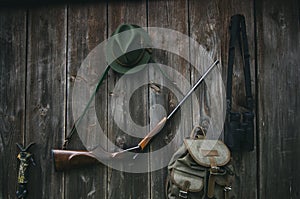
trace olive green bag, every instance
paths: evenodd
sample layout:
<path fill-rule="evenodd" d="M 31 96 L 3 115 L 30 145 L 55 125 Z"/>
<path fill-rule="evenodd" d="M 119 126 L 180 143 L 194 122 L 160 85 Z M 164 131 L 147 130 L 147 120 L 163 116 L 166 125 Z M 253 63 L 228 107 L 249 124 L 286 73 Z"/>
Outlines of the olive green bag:
<path fill-rule="evenodd" d="M 174 154 L 168 166 L 168 175 L 166 187 L 166 198 L 171 199 L 178 199 L 182 198 L 187 199 L 204 199 L 208 198 L 223 199 L 234 198 L 231 186 L 234 178 L 234 173 L 232 165 L 230 163 L 230 152 L 226 145 L 222 141 L 205 139 L 205 133 L 201 127 L 195 127 L 192 132 L 190 138 L 184 139 L 184 143 Z M 196 129 L 200 129 L 202 135 L 196 135 Z"/>

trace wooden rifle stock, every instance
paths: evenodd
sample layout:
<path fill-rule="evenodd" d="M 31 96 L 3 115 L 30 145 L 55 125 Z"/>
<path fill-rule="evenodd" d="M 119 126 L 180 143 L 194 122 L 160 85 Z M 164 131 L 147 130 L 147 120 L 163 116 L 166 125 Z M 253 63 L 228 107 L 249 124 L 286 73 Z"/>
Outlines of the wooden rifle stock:
<path fill-rule="evenodd" d="M 139 150 L 143 150 L 148 144 L 155 135 L 160 132 L 163 127 L 164 127 L 167 120 L 167 117 L 164 117 L 147 135 L 141 140 L 137 146 L 133 147 L 117 152 L 112 153 L 112 157 L 116 157 L 123 153 L 139 149 Z"/>
<path fill-rule="evenodd" d="M 161 131 L 161 130 L 164 126 L 167 120 L 167 117 L 164 117 L 144 138 L 140 141 L 138 145 L 139 145 L 140 149 L 143 150 L 148 144 L 152 138 L 154 136 Z"/>
<path fill-rule="evenodd" d="M 78 168 L 99 163 L 99 162 L 95 156 L 91 153 L 87 151 L 80 151 L 64 150 L 60 150 L 54 149 L 56 150 L 52 150 L 53 157 L 55 169 L 57 171 L 62 171 L 75 168 Z"/>

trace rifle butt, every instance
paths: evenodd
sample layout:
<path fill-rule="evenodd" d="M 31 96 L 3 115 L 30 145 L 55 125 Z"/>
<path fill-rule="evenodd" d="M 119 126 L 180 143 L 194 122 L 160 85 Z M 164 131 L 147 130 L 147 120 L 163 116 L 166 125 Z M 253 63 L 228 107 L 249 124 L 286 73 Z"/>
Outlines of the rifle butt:
<path fill-rule="evenodd" d="M 63 171 L 78 168 L 84 167 L 86 166 L 98 164 L 99 162 L 95 156 L 91 153 L 87 151 L 81 151 L 65 150 L 53 149 L 52 152 L 54 162 L 54 166 L 56 171 Z"/>

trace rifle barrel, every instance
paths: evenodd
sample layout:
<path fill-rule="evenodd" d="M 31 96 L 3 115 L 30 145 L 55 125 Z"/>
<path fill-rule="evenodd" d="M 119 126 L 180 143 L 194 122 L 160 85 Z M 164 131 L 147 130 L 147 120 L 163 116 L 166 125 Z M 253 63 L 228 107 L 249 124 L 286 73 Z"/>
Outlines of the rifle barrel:
<path fill-rule="evenodd" d="M 191 94 L 199 85 L 204 79 L 212 69 L 213 67 L 219 63 L 219 60 L 216 60 L 199 79 L 195 84 L 184 97 L 179 103 L 168 116 L 163 118 L 146 136 L 137 146 L 130 148 L 117 152 L 113 153 L 113 155 L 111 156 L 115 157 L 118 155 L 123 153 L 126 152 L 134 150 L 139 149 L 143 150 L 154 136 L 163 128 L 167 120 L 169 120 L 172 116 L 186 100 Z"/>
<path fill-rule="evenodd" d="M 179 108 L 186 100 L 199 85 L 204 79 L 212 69 L 213 67 L 219 63 L 219 60 L 216 60 L 208 69 L 200 78 L 191 89 L 184 97 L 179 103 L 167 117 L 167 120 L 172 117 L 172 116 Z"/>

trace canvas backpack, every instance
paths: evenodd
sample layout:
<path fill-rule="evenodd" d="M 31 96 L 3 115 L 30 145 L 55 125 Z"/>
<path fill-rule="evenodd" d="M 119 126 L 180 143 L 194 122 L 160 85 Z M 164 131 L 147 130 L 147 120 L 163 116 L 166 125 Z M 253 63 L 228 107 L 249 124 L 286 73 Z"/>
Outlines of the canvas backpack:
<path fill-rule="evenodd" d="M 232 166 L 230 163 L 230 152 L 226 145 L 222 141 L 205 139 L 205 135 L 204 131 L 200 126 L 193 129 L 190 137 L 185 139 L 183 145 L 174 153 L 168 166 L 168 176 L 166 186 L 166 198 L 171 199 L 204 199 L 208 198 L 221 199 L 225 199 L 234 198 L 234 195 L 231 189 L 234 177 L 234 171 Z"/>

